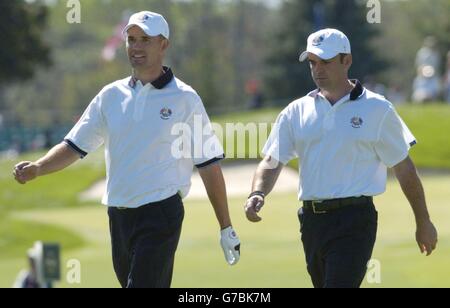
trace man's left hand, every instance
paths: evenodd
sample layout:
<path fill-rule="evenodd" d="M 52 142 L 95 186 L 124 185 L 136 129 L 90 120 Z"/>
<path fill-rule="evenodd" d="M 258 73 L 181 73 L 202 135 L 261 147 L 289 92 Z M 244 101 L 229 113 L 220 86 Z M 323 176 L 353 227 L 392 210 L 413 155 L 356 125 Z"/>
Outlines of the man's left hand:
<path fill-rule="evenodd" d="M 417 224 L 416 237 L 417 242 L 421 252 L 422 253 L 426 252 L 426 255 L 429 256 L 436 248 L 438 240 L 438 237 L 436 229 L 432 222 L 429 220 Z"/>
<path fill-rule="evenodd" d="M 229 265 L 233 265 L 237 264 L 240 258 L 240 241 L 232 226 L 226 228 L 221 231 L 221 237 L 220 241 L 222 248 L 224 252 L 225 258 Z"/>

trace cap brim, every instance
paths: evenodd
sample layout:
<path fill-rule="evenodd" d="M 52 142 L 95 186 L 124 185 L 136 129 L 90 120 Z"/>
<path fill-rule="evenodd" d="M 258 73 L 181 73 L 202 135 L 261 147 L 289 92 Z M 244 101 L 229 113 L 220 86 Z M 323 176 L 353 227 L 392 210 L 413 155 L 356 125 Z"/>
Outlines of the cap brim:
<path fill-rule="evenodd" d="M 327 53 L 322 50 L 318 48 L 312 48 L 312 49 L 305 51 L 300 55 L 299 60 L 301 62 L 305 61 L 307 58 L 309 53 L 313 54 L 322 59 L 323 60 L 328 60 L 333 58 L 337 56 L 339 54 L 337 53 Z"/>
<path fill-rule="evenodd" d="M 155 37 L 163 34 L 159 33 L 153 32 L 144 24 L 138 23 L 133 23 L 127 25 L 122 32 L 122 33 L 125 37 L 127 35 L 127 31 L 134 26 L 136 26 L 142 29 L 146 35 L 147 34 L 149 36 Z"/>
<path fill-rule="evenodd" d="M 301 53 L 299 57 L 299 61 L 302 62 L 306 60 L 308 56 L 308 51 L 305 51 Z"/>

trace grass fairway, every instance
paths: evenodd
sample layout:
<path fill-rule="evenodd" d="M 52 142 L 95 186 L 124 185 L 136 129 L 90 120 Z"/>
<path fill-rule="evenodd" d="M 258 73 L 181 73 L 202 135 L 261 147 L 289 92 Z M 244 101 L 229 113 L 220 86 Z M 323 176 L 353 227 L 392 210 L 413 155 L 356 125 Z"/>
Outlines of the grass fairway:
<path fill-rule="evenodd" d="M 445 168 L 450 169 L 450 120 L 450 105 L 434 104 L 422 106 L 412 106 L 408 105 L 399 107 L 398 111 L 419 142 L 411 154 L 416 164 L 421 167 L 434 168 Z"/>
<path fill-rule="evenodd" d="M 82 204 L 78 201 L 78 193 L 88 188 L 94 182 L 104 176 L 104 171 L 102 155 L 100 151 L 75 166 L 60 173 L 45 177 L 24 186 L 19 185 L 13 180 L 12 169 L 15 163 L 24 160 L 34 160 L 43 155 L 43 153 L 35 153 L 23 156 L 14 161 L 6 160 L 0 161 L 0 278 L 2 287 L 12 286 L 12 279 L 20 268 L 26 265 L 25 255 L 27 250 L 31 247 L 36 240 L 51 242 L 59 242 L 63 250 L 67 251 L 82 247 L 86 244 L 79 232 L 72 232 L 66 228 L 65 224 L 47 224 L 45 219 L 33 219 L 33 222 L 25 221 L 13 217 L 12 212 L 16 213 L 26 210 L 37 209 L 45 213 L 45 209 L 54 209 L 58 211 L 63 208 L 77 208 L 77 212 Z"/>
<path fill-rule="evenodd" d="M 39 180 L 28 183 L 25 185 L 18 185 L 14 180 L 12 174 L 14 165 L 20 161 L 34 161 L 40 157 L 45 153 L 34 153 L 21 157 L 14 161 L 6 160 L 0 162 L 0 211 L 4 213 L 11 210 L 36 208 L 40 209 L 45 208 L 79 207 L 78 193 L 87 189 L 97 180 L 105 177 L 104 162 L 101 149 L 85 159 L 61 172 L 53 174 L 49 176 L 39 178 Z"/>
<path fill-rule="evenodd" d="M 63 266 L 70 259 L 80 259 L 82 267 L 82 284 L 70 285 L 63 281 L 56 287 L 118 287 L 112 268 L 106 208 L 98 205 L 80 203 L 77 195 L 105 175 L 101 150 L 62 172 L 23 186 L 17 185 L 11 175 L 13 164 L 21 160 L 34 160 L 43 153 L 32 154 L 13 161 L 0 161 L 0 287 L 10 287 L 19 270 L 26 265 L 25 253 L 35 240 L 59 241 L 63 248 Z M 218 227 L 211 207 L 206 200 L 189 201 L 186 205 L 186 218 L 177 257 L 173 287 L 312 287 L 306 271 L 304 257 L 300 241 L 296 213 L 299 205 L 294 192 L 287 195 L 274 194 L 270 196 L 263 212 L 263 221 L 257 225 L 246 222 L 242 208 L 245 197 L 229 200 L 234 224 L 242 242 L 242 259 L 236 267 L 230 267 L 225 263 L 219 243 Z M 423 176 L 431 213 L 439 233 L 438 250 L 429 258 L 420 255 L 415 240 L 415 228 L 412 212 L 397 183 L 390 180 L 387 193 L 376 199 L 380 223 L 378 240 L 373 257 L 381 262 L 382 283 L 378 285 L 365 283 L 364 287 L 450 287 L 450 266 L 448 261 L 450 254 L 450 209 L 447 205 L 450 194 L 450 175 Z M 410 153 L 420 167 L 450 169 L 450 139 L 446 133 L 450 131 L 450 106 L 433 105 L 400 107 L 399 111 L 420 142 Z M 242 122 L 273 122 L 281 108 L 223 116 L 214 119 L 217 123 Z M 244 148 L 244 154 L 249 150 Z"/>
<path fill-rule="evenodd" d="M 299 238 L 296 214 L 298 206 L 294 193 L 287 195 L 271 194 L 263 213 L 263 221 L 258 224 L 251 224 L 245 220 L 242 210 L 243 198 L 230 200 L 231 213 L 242 243 L 242 259 L 236 267 L 229 267 L 225 262 L 218 241 L 218 231 L 211 206 L 205 200 L 191 201 L 186 204 L 186 217 L 180 246 L 178 250 L 173 287 L 312 287 L 305 268 L 304 256 Z M 375 199 L 379 213 L 379 235 L 373 257 L 381 262 L 382 284 L 372 284 L 364 283 L 364 287 L 450 287 L 450 266 L 447 259 L 450 254 L 450 209 L 447 205 L 450 183 L 450 176 L 423 176 L 424 182 L 432 215 L 439 232 L 439 249 L 430 257 L 421 256 L 414 239 L 414 225 L 412 213 L 396 182 L 390 180 L 387 193 Z M 118 287 L 112 270 L 106 212 L 101 206 L 79 208 L 36 210 L 12 213 L 13 217 L 28 220 L 62 226 L 82 238 L 86 244 L 76 249 L 64 251 L 63 262 L 73 258 L 80 259 L 82 266 L 82 285 L 57 284 L 57 287 Z M 23 260 L 2 258 L 0 264 L 0 287 L 9 287 L 17 272 L 24 264 Z"/>
<path fill-rule="evenodd" d="M 408 104 L 397 107 L 398 112 L 418 140 L 418 144 L 411 153 L 411 156 L 419 168 L 445 168 L 450 170 L 450 134 L 449 136 L 450 128 L 450 105 L 446 104 L 414 105 Z M 259 111 L 253 111 L 230 114 L 213 118 L 213 120 L 225 128 L 225 123 L 273 123 L 283 108 L 263 109 Z M 249 147 L 248 139 L 243 147 L 235 144 L 234 148 L 238 157 L 248 157 Z M 297 162 L 292 161 L 290 165 L 297 169 Z M 261 150 L 264 145 L 264 141 L 258 145 Z M 228 145 L 225 142 L 225 149 Z M 226 156 L 231 158 L 231 155 Z"/>

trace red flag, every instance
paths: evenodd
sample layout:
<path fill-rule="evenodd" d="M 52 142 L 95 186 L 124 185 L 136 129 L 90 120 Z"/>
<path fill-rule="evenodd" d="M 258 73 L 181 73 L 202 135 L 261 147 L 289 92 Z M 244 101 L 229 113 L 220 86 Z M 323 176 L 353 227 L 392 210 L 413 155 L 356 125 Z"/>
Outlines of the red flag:
<path fill-rule="evenodd" d="M 108 39 L 102 51 L 102 59 L 109 62 L 114 60 L 118 49 L 123 43 L 125 39 L 122 33 L 123 30 L 126 26 L 131 15 L 128 11 L 123 14 L 123 18 L 121 22 L 116 26 L 114 30 L 114 34 Z"/>

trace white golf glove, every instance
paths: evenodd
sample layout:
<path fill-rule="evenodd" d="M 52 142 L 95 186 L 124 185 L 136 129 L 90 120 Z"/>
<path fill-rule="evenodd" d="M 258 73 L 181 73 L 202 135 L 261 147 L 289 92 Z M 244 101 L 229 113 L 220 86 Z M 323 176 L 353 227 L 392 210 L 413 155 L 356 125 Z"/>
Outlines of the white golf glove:
<path fill-rule="evenodd" d="M 240 241 L 232 226 L 228 227 L 228 228 L 221 230 L 221 237 L 220 241 L 222 248 L 224 252 L 225 258 L 229 265 L 233 265 L 237 264 L 240 258 Z"/>

